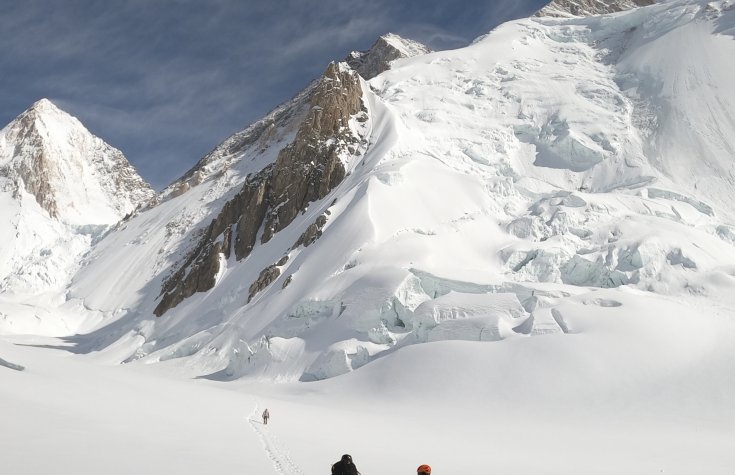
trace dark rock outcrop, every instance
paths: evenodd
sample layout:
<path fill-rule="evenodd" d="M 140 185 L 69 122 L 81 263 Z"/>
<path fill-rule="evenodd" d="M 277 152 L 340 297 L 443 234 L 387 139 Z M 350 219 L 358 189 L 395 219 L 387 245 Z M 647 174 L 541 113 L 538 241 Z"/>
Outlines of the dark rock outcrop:
<path fill-rule="evenodd" d="M 307 247 L 316 241 L 322 234 L 322 230 L 327 221 L 327 215 L 320 215 L 315 222 L 310 225 L 298 239 L 291 249 L 295 249 L 302 245 L 305 247 Z"/>
<path fill-rule="evenodd" d="M 216 283 L 215 278 L 220 269 L 220 253 L 226 258 L 230 257 L 234 246 L 235 257 L 239 260 L 248 255 L 255 244 L 258 230 L 262 222 L 267 206 L 265 198 L 268 189 L 270 166 L 253 177 L 249 177 L 240 192 L 224 205 L 217 217 L 212 221 L 199 240 L 197 245 L 180 268 L 165 281 L 161 293 L 163 297 L 153 312 L 158 317 L 195 293 L 211 289 Z"/>
<path fill-rule="evenodd" d="M 406 39 L 391 33 L 389 33 L 378 38 L 378 39 L 368 51 L 362 52 L 355 51 L 349 54 L 345 60 L 351 68 L 358 72 L 364 79 L 369 80 L 390 68 L 390 63 L 396 59 L 410 57 L 425 54 L 431 51 L 428 47 L 415 41 Z"/>
<path fill-rule="evenodd" d="M 262 270 L 257 280 L 250 285 L 248 301 L 249 303 L 255 295 L 267 287 L 279 277 L 281 273 L 280 267 L 284 266 L 289 261 L 289 256 L 285 255 L 274 264 L 269 266 Z M 289 276 L 284 283 L 283 288 L 287 285 L 286 281 L 290 283 L 291 277 Z"/>
<path fill-rule="evenodd" d="M 312 202 L 323 198 L 344 179 L 346 172 L 342 157 L 360 140 L 349 127 L 350 117 L 365 113 L 359 76 L 345 65 L 331 63 L 322 78 L 310 87 L 310 112 L 300 125 L 294 140 L 280 151 L 275 162 L 247 180 L 241 191 L 225 205 L 203 234 L 183 265 L 164 282 L 161 293 L 162 297 L 154 312 L 158 317 L 194 293 L 211 289 L 216 283 L 215 278 L 219 271 L 220 253 L 229 259 L 232 247 L 237 261 L 241 260 L 249 255 L 256 243 L 259 230 L 263 227 L 262 243 L 269 241 L 273 235 L 287 226 Z M 275 265 L 251 286 L 250 297 L 272 282 L 280 272 Z"/>
<path fill-rule="evenodd" d="M 359 140 L 351 132 L 348 124 L 350 117 L 365 110 L 362 100 L 362 90 L 358 76 L 352 71 L 333 62 L 327 69 L 319 85 L 314 89 L 311 99 L 311 113 L 301 125 L 294 141 L 279 153 L 272 176 L 271 209 L 267 218 L 262 241 L 267 243 L 274 234 L 287 226 L 310 202 L 323 198 L 345 177 L 346 171 L 340 157 L 352 145 Z"/>
<path fill-rule="evenodd" d="M 269 266 L 262 270 L 257 280 L 250 285 L 248 301 L 249 303 L 256 294 L 267 287 L 279 277 L 281 272 L 278 266 L 274 265 Z"/>

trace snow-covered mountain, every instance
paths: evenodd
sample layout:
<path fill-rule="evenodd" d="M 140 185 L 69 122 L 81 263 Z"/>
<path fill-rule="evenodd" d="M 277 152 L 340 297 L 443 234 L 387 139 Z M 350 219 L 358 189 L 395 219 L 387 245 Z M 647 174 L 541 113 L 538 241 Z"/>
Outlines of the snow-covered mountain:
<path fill-rule="evenodd" d="M 50 217 L 67 224 L 80 226 L 113 224 L 142 204 L 147 203 L 155 193 L 126 160 L 122 153 L 91 134 L 77 119 L 62 111 L 47 99 L 41 99 L 0 131 L 0 168 L 3 177 L 33 196 Z"/>
<path fill-rule="evenodd" d="M 730 85 L 735 55 L 733 3 L 678 0 L 605 16 L 565 19 L 538 17 L 507 23 L 462 50 L 428 53 L 418 46 L 367 82 L 346 63 L 334 64 L 298 96 L 220 146 L 164 192 L 161 204 L 128 220 L 91 250 L 70 289 L 69 300 L 108 317 L 98 330 L 80 341 L 80 348 L 114 348 L 119 360 L 159 361 L 190 356 L 192 372 L 227 379 L 245 376 L 287 379 L 321 379 L 348 372 L 406 345 L 445 339 L 496 340 L 576 331 L 562 309 L 603 309 L 631 303 L 630 292 L 644 292 L 647 299 L 719 294 L 716 282 L 735 265 L 732 160 L 734 94 Z M 372 64 L 372 48 L 353 67 Z M 392 36 L 383 42 L 410 44 Z"/>
<path fill-rule="evenodd" d="M 316 79 L 292 99 L 278 106 L 265 117 L 228 138 L 206 155 L 182 177 L 166 188 L 162 194 L 163 199 L 181 194 L 211 177 L 232 174 L 234 169 L 239 176 L 263 169 L 265 161 L 257 161 L 257 155 L 276 145 L 289 142 L 293 140 L 299 126 L 309 113 L 311 96 L 315 87 L 320 83 Z M 430 49 L 417 42 L 389 33 L 380 37 L 367 52 L 352 51 L 344 61 L 364 79 L 369 79 L 388 69 L 392 61 L 428 53 Z M 264 160 L 274 160 L 271 155 Z"/>
<path fill-rule="evenodd" d="M 38 315 L 48 311 L 39 295 L 48 291 L 63 296 L 69 280 L 79 265 L 82 256 L 103 232 L 155 196 L 154 192 L 132 168 L 121 152 L 91 134 L 77 119 L 62 111 L 46 98 L 37 102 L 0 131 L 0 213 L 5 224 L 0 234 L 0 300 L 10 299 L 9 295 L 25 295 L 31 303 L 21 301 L 22 311 L 15 307 L 7 313 L 23 315 L 14 318 L 2 313 L 5 324 L 22 328 L 41 319 Z M 50 327 L 56 327 L 53 322 L 46 322 Z"/>
<path fill-rule="evenodd" d="M 0 230 L 2 260 L 6 274 L 0 300 L 0 406 L 7 409 L 0 444 L 5 466 L 15 473 L 99 473 L 113 467 L 122 472 L 321 473 L 343 452 L 353 453 L 362 473 L 407 474 L 427 462 L 439 473 L 731 474 L 735 459 L 732 448 L 735 413 L 735 211 L 735 88 L 735 1 L 673 0 L 642 6 L 613 0 L 602 2 L 551 2 L 545 14 L 504 24 L 462 49 L 434 52 L 389 34 L 367 51 L 331 65 L 294 98 L 219 145 L 154 200 L 100 236 L 85 224 L 55 219 L 18 179 L 3 178 L 0 208 L 13 225 Z M 269 406 L 274 421 L 264 427 L 256 416 Z M 60 339 L 39 338 L 39 333 L 67 335 Z"/>
<path fill-rule="evenodd" d="M 113 348 L 118 361 L 159 361 L 188 356 L 194 373 L 225 379 L 247 376 L 297 380 L 322 379 L 348 372 L 407 345 L 449 339 L 492 341 L 573 332 L 575 324 L 564 314 L 577 308 L 616 308 L 643 291 L 648 299 L 719 294 L 715 281 L 735 265 L 732 161 L 735 130 L 732 87 L 734 15 L 731 1 L 710 2 L 677 0 L 606 16 L 575 18 L 536 17 L 507 23 L 463 49 L 430 53 L 421 46 L 393 35 L 382 36 L 368 53 L 352 54 L 346 63 L 335 63 L 294 99 L 220 145 L 162 194 L 160 204 L 125 221 L 90 250 L 69 289 L 66 305 L 83 308 L 102 321 L 92 334 L 78 338 L 79 350 Z M 606 1 L 616 12 L 624 5 Z"/>

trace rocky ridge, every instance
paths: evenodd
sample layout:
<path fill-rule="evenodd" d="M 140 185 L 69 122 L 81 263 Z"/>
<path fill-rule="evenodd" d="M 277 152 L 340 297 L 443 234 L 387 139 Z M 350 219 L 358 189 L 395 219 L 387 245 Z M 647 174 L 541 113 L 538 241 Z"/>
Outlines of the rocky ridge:
<path fill-rule="evenodd" d="M 249 152 L 254 155 L 261 154 L 274 144 L 291 139 L 296 132 L 300 123 L 309 112 L 309 99 L 313 89 L 319 82 L 314 81 L 290 100 L 278 106 L 261 119 L 229 137 L 198 161 L 192 168 L 166 188 L 161 194 L 163 201 L 180 195 L 208 179 L 222 176 L 230 169 L 238 166 Z"/>
<path fill-rule="evenodd" d="M 154 312 L 159 316 L 194 293 L 209 290 L 216 284 L 216 277 L 221 267 L 220 255 L 228 260 L 232 254 L 238 262 L 246 257 L 257 243 L 258 233 L 262 242 L 268 242 L 274 234 L 286 227 L 309 203 L 324 197 L 346 176 L 346 163 L 364 144 L 361 137 L 349 124 L 352 115 L 359 124 L 368 120 L 361 97 L 360 77 L 367 80 L 390 68 L 393 60 L 429 53 L 429 49 L 420 43 L 389 33 L 380 37 L 367 52 L 352 52 L 343 62 L 330 65 L 322 77 L 314 81 L 292 99 L 274 109 L 267 116 L 228 138 L 204 157 L 181 178 L 165 189 L 161 195 L 162 200 L 173 198 L 210 179 L 227 182 L 233 173 L 247 174 L 240 191 L 223 206 L 219 214 L 202 233 L 185 257 L 163 284 L 160 301 Z M 301 240 L 293 246 L 310 244 L 321 235 L 324 222 L 318 221 L 305 230 Z M 273 163 L 263 163 L 270 147 L 282 147 Z"/>
<path fill-rule="evenodd" d="M 656 0 L 554 0 L 536 13 L 535 16 L 542 17 L 559 17 L 582 16 L 588 16 L 601 14 L 614 13 L 642 6 L 646 6 L 654 4 Z"/>
<path fill-rule="evenodd" d="M 344 63 L 332 63 L 318 81 L 307 89 L 310 111 L 300 125 L 293 141 L 279 152 L 276 161 L 256 173 L 250 175 L 238 194 L 225 204 L 183 263 L 164 283 L 161 293 L 162 297 L 154 312 L 158 317 L 194 293 L 211 289 L 215 284 L 221 265 L 220 255 L 228 259 L 234 250 L 235 259 L 239 261 L 248 256 L 257 242 L 258 234 L 262 227 L 261 242 L 268 242 L 273 235 L 287 226 L 312 202 L 323 198 L 343 180 L 347 172 L 346 165 L 358 152 L 359 147 L 364 144 L 352 119 L 358 123 L 367 121 L 367 112 L 363 103 L 360 77 Z"/>
<path fill-rule="evenodd" d="M 261 119 L 229 137 L 207 154 L 180 178 L 175 181 L 161 193 L 160 198 L 164 201 L 182 194 L 209 179 L 216 179 L 224 176 L 231 170 L 242 168 L 246 175 L 252 173 L 248 162 L 254 162 L 272 146 L 285 142 L 291 142 L 303 120 L 310 114 L 310 97 L 320 80 L 315 80 L 290 100 L 278 106 Z M 411 57 L 427 53 L 431 50 L 421 43 L 401 37 L 392 33 L 388 33 L 378 38 L 369 50 L 351 52 L 344 61 L 363 78 L 367 80 L 390 68 L 390 63 L 396 59 Z"/>
<path fill-rule="evenodd" d="M 390 68 L 390 63 L 396 59 L 412 57 L 428 53 L 431 51 L 428 47 L 418 42 L 400 37 L 401 36 L 392 33 L 388 33 L 378 38 L 368 51 L 362 52 L 355 51 L 351 52 L 345 60 L 351 68 L 358 72 L 364 79 L 369 80 Z"/>

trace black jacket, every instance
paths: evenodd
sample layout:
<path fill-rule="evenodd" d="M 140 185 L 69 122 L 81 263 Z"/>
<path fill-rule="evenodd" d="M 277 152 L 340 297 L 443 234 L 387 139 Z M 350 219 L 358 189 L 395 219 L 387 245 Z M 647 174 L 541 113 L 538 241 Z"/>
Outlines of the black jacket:
<path fill-rule="evenodd" d="M 339 461 L 333 465 L 331 471 L 332 475 L 360 475 L 360 474 L 356 467 L 353 463 Z"/>

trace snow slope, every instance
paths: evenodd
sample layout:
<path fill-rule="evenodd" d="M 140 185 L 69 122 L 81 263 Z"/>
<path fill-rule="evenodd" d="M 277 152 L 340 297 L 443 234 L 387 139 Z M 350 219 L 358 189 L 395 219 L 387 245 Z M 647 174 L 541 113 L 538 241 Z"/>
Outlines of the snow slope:
<path fill-rule="evenodd" d="M 712 282 L 729 275 L 734 265 L 732 198 L 728 143 L 735 143 L 735 125 L 729 119 L 734 94 L 729 84 L 735 44 L 727 33 L 735 22 L 730 2 L 675 1 L 613 15 L 572 19 L 536 18 L 507 23 L 466 48 L 400 59 L 364 87 L 369 147 L 362 157 L 349 164 L 349 176 L 325 198 L 311 204 L 297 220 L 241 262 L 224 262 L 214 289 L 192 296 L 160 318 L 151 316 L 164 278 L 193 246 L 194 239 L 248 174 L 272 162 L 286 140 L 277 139 L 228 159 L 231 166 L 181 195 L 135 217 L 96 246 L 76 278 L 70 296 L 106 316 L 107 325 L 85 337 L 74 338 L 84 348 L 105 348 L 114 342 L 120 360 L 158 361 L 191 356 L 192 372 L 222 379 L 249 377 L 284 380 L 322 379 L 348 372 L 407 345 L 445 339 L 494 340 L 565 332 L 553 311 L 572 297 L 599 289 L 628 286 L 661 295 L 707 295 L 716 302 L 722 289 Z M 248 289 L 263 269 L 287 256 L 277 279 L 248 303 Z M 328 216 L 322 235 L 312 246 L 291 248 L 303 231 L 321 215 Z"/>
<path fill-rule="evenodd" d="M 158 318 L 153 316 L 163 282 L 197 245 L 199 236 L 249 176 L 274 162 L 308 112 L 303 93 L 259 123 L 224 142 L 162 196 L 161 203 L 122 222 L 90 249 L 58 310 L 84 325 L 58 340 L 4 336 L 0 344 L 0 404 L 8 409 L 10 430 L 0 435 L 0 452 L 15 471 L 87 473 L 118 467 L 121 473 L 199 472 L 322 473 L 343 453 L 351 453 L 362 473 L 409 474 L 420 463 L 430 463 L 436 472 L 526 473 L 729 474 L 733 465 L 735 371 L 735 222 L 732 209 L 733 93 L 735 12 L 732 1 L 675 0 L 615 14 L 582 18 L 533 18 L 507 23 L 462 49 L 393 60 L 390 69 L 361 84 L 368 117 L 359 130 L 368 147 L 345 158 L 348 174 L 341 183 L 241 261 L 223 258 L 212 290 L 196 293 Z M 309 246 L 293 244 L 321 216 L 327 217 L 320 237 Z M 251 285 L 275 262 L 279 277 L 249 299 Z M 274 418 L 266 429 L 254 418 L 266 406 Z M 91 440 L 94 457 L 77 457 L 75 450 Z M 49 328 L 43 319 L 33 333 Z"/>
<path fill-rule="evenodd" d="M 271 466 L 265 457 L 249 457 L 243 446 L 258 447 L 258 438 L 248 430 L 245 419 L 256 400 L 250 396 L 243 397 L 207 386 L 172 380 L 162 375 L 148 374 L 122 366 L 111 368 L 95 362 L 71 357 L 64 351 L 4 345 L 0 345 L 1 353 L 25 364 L 25 371 L 12 371 L 0 366 L 2 385 L 0 403 L 6 411 L 0 443 L 4 473 L 54 474 L 199 473 L 211 471 L 234 473 L 248 468 L 254 473 L 269 473 Z M 37 343 L 33 338 L 18 341 L 25 345 Z"/>
<path fill-rule="evenodd" d="M 178 360 L 155 365 L 111 365 L 104 354 L 70 355 L 65 351 L 24 346 L 30 344 L 59 344 L 35 338 L 14 339 L 22 347 L 0 342 L 0 355 L 26 368 L 22 372 L 0 367 L 0 403 L 6 410 L 0 444 L 5 469 L 12 473 L 165 473 L 242 472 L 265 474 L 320 474 L 344 453 L 352 454 L 361 473 L 408 474 L 421 463 L 429 463 L 436 473 L 470 472 L 480 466 L 489 473 L 540 474 L 588 473 L 603 474 L 728 474 L 735 460 L 732 450 L 735 411 L 730 403 L 735 386 L 735 360 L 729 356 L 735 325 L 732 314 L 710 306 L 709 299 L 701 298 L 685 303 L 678 299 L 651 297 L 642 292 L 606 290 L 588 298 L 617 298 L 620 306 L 603 305 L 587 298 L 573 299 L 561 309 L 573 333 L 513 339 L 500 343 L 444 341 L 404 348 L 353 373 L 313 383 L 278 384 L 240 381 L 225 384 L 202 380 L 183 381 L 171 375 L 187 372 Z M 267 427 L 260 423 L 259 415 L 266 406 L 273 416 Z"/>

